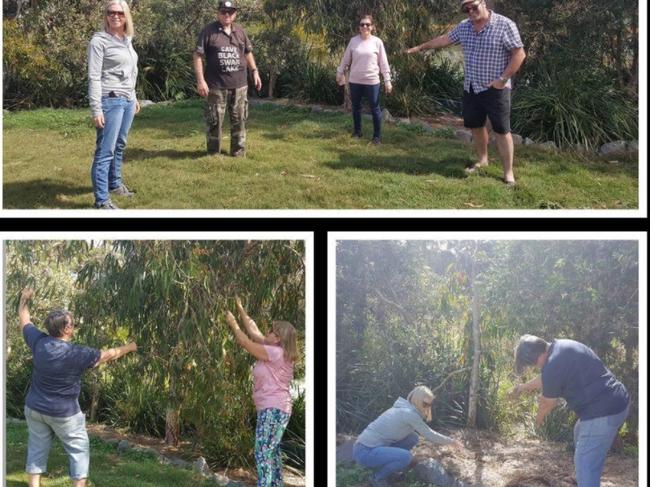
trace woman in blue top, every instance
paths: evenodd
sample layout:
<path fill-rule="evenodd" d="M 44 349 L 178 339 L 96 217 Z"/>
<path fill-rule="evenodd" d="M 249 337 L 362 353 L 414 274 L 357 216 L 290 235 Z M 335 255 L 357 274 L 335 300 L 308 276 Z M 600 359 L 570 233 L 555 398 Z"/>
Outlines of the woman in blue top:
<path fill-rule="evenodd" d="M 450 445 L 457 447 L 462 445 L 458 441 L 433 431 L 424 421 L 430 422 L 432 418 L 431 407 L 434 397 L 430 389 L 424 386 L 417 386 L 408 394 L 407 399 L 398 398 L 393 407 L 384 412 L 374 421 L 367 426 L 357 439 L 353 448 L 353 458 L 358 464 L 373 469 L 374 473 L 370 478 L 370 482 L 373 487 L 383 487 L 388 485 L 386 478 L 392 473 L 403 470 L 411 463 L 413 457 L 410 451 L 418 442 L 420 435 L 435 444 Z"/>
<path fill-rule="evenodd" d="M 75 330 L 71 314 L 63 310 L 54 310 L 45 319 L 47 334 L 39 330 L 32 324 L 28 304 L 33 295 L 33 289 L 25 288 L 22 292 L 19 307 L 20 330 L 33 356 L 33 371 L 29 390 L 25 400 L 24 412 L 28 428 L 28 440 L 26 469 L 29 487 L 40 487 L 40 476 L 47 471 L 47 461 L 52 441 L 55 436 L 59 438 L 69 458 L 69 474 L 73 482 L 73 487 L 85 487 L 89 469 L 89 442 L 85 424 L 85 416 L 80 408 L 78 400 L 81 387 L 81 376 L 88 369 L 123 356 L 137 349 L 136 343 L 132 343 L 113 349 L 99 350 L 71 343 Z"/>

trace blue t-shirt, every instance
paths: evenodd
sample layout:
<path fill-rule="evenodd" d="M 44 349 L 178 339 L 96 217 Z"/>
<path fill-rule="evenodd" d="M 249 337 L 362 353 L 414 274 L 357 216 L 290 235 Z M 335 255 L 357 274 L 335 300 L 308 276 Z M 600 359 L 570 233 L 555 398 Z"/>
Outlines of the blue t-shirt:
<path fill-rule="evenodd" d="M 95 365 L 99 360 L 101 354 L 99 350 L 70 343 L 51 336 L 37 329 L 33 324 L 29 323 L 23 329 L 23 336 L 33 355 L 33 368 L 32 379 L 25 403 L 31 409 L 45 415 L 57 417 L 67 417 L 72 416 L 80 412 L 78 399 L 81 387 L 81 377 L 84 372 Z"/>
<path fill-rule="evenodd" d="M 541 372 L 543 395 L 548 398 L 564 398 L 569 406 L 581 420 L 585 420 L 621 413 L 629 403 L 629 396 L 626 389 L 604 365 L 597 355 L 587 346 L 579 342 L 566 339 L 556 339 L 550 345 L 548 359 Z"/>

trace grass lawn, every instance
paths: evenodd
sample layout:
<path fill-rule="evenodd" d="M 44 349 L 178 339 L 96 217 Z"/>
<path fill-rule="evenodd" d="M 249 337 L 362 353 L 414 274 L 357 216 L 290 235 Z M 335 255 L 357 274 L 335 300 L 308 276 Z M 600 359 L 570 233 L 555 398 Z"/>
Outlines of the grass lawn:
<path fill-rule="evenodd" d="M 123 172 L 125 183 L 138 193 L 131 199 L 115 198 L 120 207 L 146 209 L 446 209 L 538 209 L 543 208 L 638 209 L 638 162 L 632 160 L 606 161 L 565 153 L 551 153 L 519 145 L 515 153 L 516 188 L 508 188 L 501 182 L 502 168 L 495 151 L 491 148 L 491 165 L 477 175 L 467 176 L 462 169 L 473 160 L 471 145 L 441 137 L 447 130 L 428 134 L 414 126 L 386 124 L 382 146 L 368 145 L 372 122 L 364 119 L 365 141 L 351 140 L 351 115 L 340 113 L 312 113 L 304 108 L 267 105 L 251 106 L 248 127 L 248 155 L 245 159 L 206 155 L 202 101 L 193 100 L 170 104 L 160 104 L 141 110 L 130 132 Z M 43 109 L 4 114 L 3 205 L 4 209 L 91 208 L 93 201 L 90 171 L 95 137 L 88 110 Z"/>
<path fill-rule="evenodd" d="M 91 456 L 89 486 L 153 487 L 206 487 L 215 485 L 190 471 L 159 464 L 154 456 L 131 450 L 122 454 L 118 454 L 115 447 L 95 438 L 90 438 Z M 6 423 L 6 487 L 27 486 L 27 475 L 24 471 L 27 445 L 27 429 L 26 424 Z M 68 487 L 71 483 L 68 474 L 68 459 L 59 441 L 55 440 L 48 461 L 49 473 L 41 478 L 43 487 Z"/>

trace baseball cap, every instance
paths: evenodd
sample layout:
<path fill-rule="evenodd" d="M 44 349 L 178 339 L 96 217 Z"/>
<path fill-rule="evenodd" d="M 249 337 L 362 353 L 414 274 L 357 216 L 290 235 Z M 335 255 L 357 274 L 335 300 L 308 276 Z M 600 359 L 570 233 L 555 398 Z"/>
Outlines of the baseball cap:
<path fill-rule="evenodd" d="M 237 8 L 235 4 L 236 3 L 231 0 L 220 0 L 218 4 L 218 9 L 230 9 L 237 10 Z"/>

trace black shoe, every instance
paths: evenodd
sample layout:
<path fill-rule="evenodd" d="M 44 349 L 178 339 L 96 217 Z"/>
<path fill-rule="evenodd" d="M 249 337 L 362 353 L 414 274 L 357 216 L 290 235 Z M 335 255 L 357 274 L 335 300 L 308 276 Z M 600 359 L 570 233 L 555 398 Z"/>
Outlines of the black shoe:
<path fill-rule="evenodd" d="M 95 203 L 95 209 L 119 209 L 110 199 L 100 204 Z"/>
<path fill-rule="evenodd" d="M 135 193 L 131 191 L 123 184 L 121 184 L 121 185 L 117 187 L 110 190 L 110 193 L 114 195 L 128 197 L 132 197 Z"/>
<path fill-rule="evenodd" d="M 232 157 L 238 158 L 239 157 L 245 157 L 246 154 L 245 149 L 240 149 L 232 153 Z"/>
<path fill-rule="evenodd" d="M 361 139 L 362 137 L 361 133 L 353 132 L 351 136 L 354 139 Z"/>
<path fill-rule="evenodd" d="M 372 143 L 375 145 L 381 145 L 381 139 L 379 137 L 375 137 L 372 139 Z"/>

